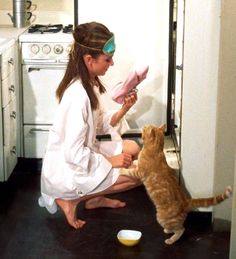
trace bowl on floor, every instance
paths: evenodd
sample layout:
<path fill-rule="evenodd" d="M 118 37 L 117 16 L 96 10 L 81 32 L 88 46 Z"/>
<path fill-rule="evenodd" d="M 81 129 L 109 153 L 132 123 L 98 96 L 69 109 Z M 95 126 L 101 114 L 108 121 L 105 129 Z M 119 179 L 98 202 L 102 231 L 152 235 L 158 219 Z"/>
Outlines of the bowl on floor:
<path fill-rule="evenodd" d="M 137 245 L 140 241 L 142 234 L 140 231 L 132 230 L 120 230 L 117 235 L 117 239 L 118 239 L 120 243 L 126 246 L 133 246 Z"/>

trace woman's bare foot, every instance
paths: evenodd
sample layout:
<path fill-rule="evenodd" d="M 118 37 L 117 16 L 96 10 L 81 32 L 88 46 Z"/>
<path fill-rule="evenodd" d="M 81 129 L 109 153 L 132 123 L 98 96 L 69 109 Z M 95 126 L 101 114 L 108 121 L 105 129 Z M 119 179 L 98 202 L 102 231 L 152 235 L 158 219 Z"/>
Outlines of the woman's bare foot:
<path fill-rule="evenodd" d="M 60 199 L 56 199 L 56 202 L 57 204 L 63 211 L 69 224 L 70 225 L 76 229 L 82 228 L 83 226 L 86 222 L 82 220 L 78 219 L 77 220 L 76 214 L 76 210 L 78 203 L 79 202 L 73 201 Z"/>
<path fill-rule="evenodd" d="M 126 206 L 126 203 L 119 200 L 114 199 L 110 199 L 103 196 L 99 196 L 99 197 L 92 198 L 86 201 L 85 206 L 86 209 L 91 209 L 103 207 L 114 208 L 120 208 Z"/>

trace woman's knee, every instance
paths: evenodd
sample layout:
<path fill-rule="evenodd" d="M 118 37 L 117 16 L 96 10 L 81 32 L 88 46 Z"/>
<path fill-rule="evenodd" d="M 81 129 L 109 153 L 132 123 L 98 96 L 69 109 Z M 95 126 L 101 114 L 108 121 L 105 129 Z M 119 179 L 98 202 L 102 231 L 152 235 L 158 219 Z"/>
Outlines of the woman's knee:
<path fill-rule="evenodd" d="M 134 140 L 127 140 L 129 139 L 123 141 L 123 152 L 131 154 L 132 156 L 136 156 L 140 151 L 141 148 L 140 147 Z"/>

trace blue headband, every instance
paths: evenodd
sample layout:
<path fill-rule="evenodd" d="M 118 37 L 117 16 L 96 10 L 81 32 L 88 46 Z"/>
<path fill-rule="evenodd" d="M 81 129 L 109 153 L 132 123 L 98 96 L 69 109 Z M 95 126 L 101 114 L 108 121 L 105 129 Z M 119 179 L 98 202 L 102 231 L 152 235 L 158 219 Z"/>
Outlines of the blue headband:
<path fill-rule="evenodd" d="M 113 54 L 115 51 L 115 46 L 114 35 L 104 44 L 106 45 L 104 45 L 102 50 L 104 54 L 109 55 Z"/>
<path fill-rule="evenodd" d="M 106 55 L 112 55 L 115 51 L 115 45 L 114 34 L 104 45 L 102 49 L 102 52 Z M 94 50 L 99 51 L 101 51 L 101 49 L 91 47 L 87 46 L 84 45 L 76 41 L 77 43 L 78 44 L 83 47 Z"/>

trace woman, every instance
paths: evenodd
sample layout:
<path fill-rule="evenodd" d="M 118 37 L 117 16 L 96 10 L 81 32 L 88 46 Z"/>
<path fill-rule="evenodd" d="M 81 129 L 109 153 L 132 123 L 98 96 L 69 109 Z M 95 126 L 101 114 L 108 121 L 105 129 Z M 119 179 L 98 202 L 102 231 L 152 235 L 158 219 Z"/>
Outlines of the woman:
<path fill-rule="evenodd" d="M 76 208 L 81 201 L 85 201 L 85 208 L 90 209 L 101 207 L 119 208 L 126 205 L 123 201 L 108 199 L 104 195 L 128 190 L 135 187 L 140 184 L 138 180 L 124 176 L 119 176 L 119 168 L 123 167 L 128 168 L 131 164 L 134 157 L 136 157 L 140 150 L 139 146 L 132 140 L 122 140 L 113 127 L 117 125 L 130 108 L 133 106 L 137 99 L 136 93 L 127 96 L 120 110 L 110 117 L 102 111 L 99 102 L 99 96 L 105 92 L 105 89 L 98 77 L 104 75 L 109 67 L 113 65 L 113 55 L 115 50 L 114 35 L 104 25 L 94 22 L 78 25 L 73 32 L 74 42 L 69 57 L 69 62 L 63 79 L 56 92 L 59 104 L 54 123 L 49 133 L 48 144 L 43 162 L 41 178 L 41 196 L 39 199 L 39 205 L 47 208 L 50 213 L 55 213 L 58 205 L 63 211 L 69 224 L 76 229 L 81 228 L 86 222 L 76 217 Z M 95 135 L 100 133 L 105 134 L 111 134 L 113 141 L 98 142 Z"/>

